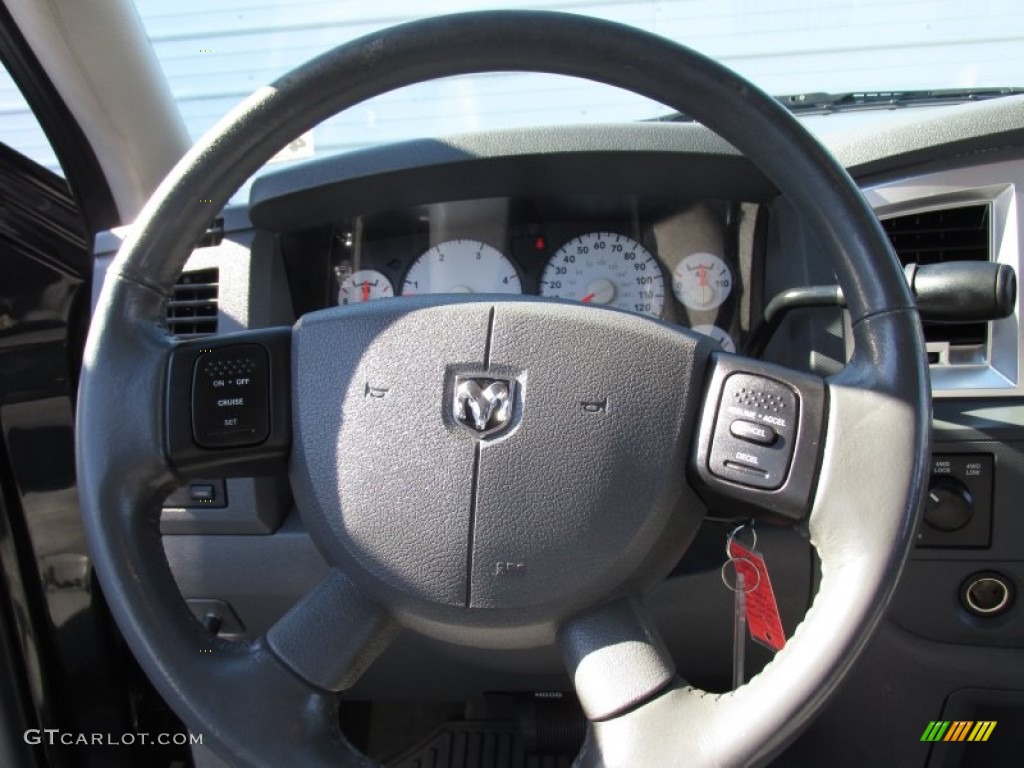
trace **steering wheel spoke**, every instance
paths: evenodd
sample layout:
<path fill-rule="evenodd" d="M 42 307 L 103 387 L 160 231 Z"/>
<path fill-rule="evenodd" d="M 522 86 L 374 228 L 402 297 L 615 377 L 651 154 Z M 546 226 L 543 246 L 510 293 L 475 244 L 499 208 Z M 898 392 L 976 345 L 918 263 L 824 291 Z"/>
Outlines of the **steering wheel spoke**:
<path fill-rule="evenodd" d="M 325 578 L 267 632 L 267 644 L 282 663 L 308 683 L 321 690 L 335 692 L 349 689 L 397 634 L 398 625 L 382 607 L 368 598 L 359 588 L 338 569 L 333 569 Z"/>
<path fill-rule="evenodd" d="M 919 510 L 925 489 L 925 476 L 914 473 L 923 447 L 927 456 L 930 436 L 930 423 L 916 414 L 915 403 L 930 404 L 926 358 L 914 329 L 920 320 L 912 309 L 871 316 L 853 325 L 857 351 L 844 370 L 828 380 L 827 417 L 819 451 L 819 472 L 809 517 L 810 537 L 823 561 L 838 569 L 846 560 L 860 560 L 860 551 L 880 547 L 877 531 L 909 548 L 917 522 L 916 514 L 895 518 L 889 510 L 895 499 L 912 509 Z M 906 375 L 910 368 L 917 368 L 915 376 Z"/>
<path fill-rule="evenodd" d="M 171 350 L 167 369 L 165 451 L 167 461 L 180 477 L 249 476 L 285 472 L 291 441 L 291 402 L 290 367 L 291 329 L 282 327 L 249 331 L 229 335 L 179 342 Z"/>
<path fill-rule="evenodd" d="M 671 683 L 675 674 L 674 663 L 656 630 L 633 601 L 624 599 L 571 619 L 561 629 L 558 640 L 566 666 L 571 675 L 584 712 L 591 721 L 598 721 L 614 717 L 649 700 Z"/>
<path fill-rule="evenodd" d="M 827 389 L 824 381 L 818 377 L 750 358 L 717 353 L 712 356 L 695 450 L 689 466 L 690 480 L 712 508 L 728 510 L 737 514 L 764 517 L 776 522 L 795 522 L 807 516 L 813 497 L 825 424 Z"/>

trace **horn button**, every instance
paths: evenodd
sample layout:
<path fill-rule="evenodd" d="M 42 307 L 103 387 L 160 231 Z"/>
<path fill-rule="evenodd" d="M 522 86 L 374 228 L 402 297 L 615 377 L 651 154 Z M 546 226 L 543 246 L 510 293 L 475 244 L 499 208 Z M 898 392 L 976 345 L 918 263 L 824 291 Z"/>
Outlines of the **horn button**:
<path fill-rule="evenodd" d="M 535 300 L 488 301 L 428 296 L 370 303 L 309 314 L 295 325 L 292 344 L 294 439 L 290 472 L 297 505 L 320 551 L 408 625 L 435 636 L 462 642 L 528 645 L 546 640 L 559 621 L 614 594 L 642 588 L 665 575 L 689 544 L 703 516 L 703 505 L 685 482 L 685 464 L 698 411 L 710 344 L 702 337 L 624 312 Z"/>

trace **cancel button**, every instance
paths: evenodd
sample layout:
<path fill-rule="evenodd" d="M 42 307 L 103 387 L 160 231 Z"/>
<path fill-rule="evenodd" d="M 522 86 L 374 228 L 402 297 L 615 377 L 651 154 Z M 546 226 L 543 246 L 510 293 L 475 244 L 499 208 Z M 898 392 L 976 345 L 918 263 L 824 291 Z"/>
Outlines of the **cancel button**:
<path fill-rule="evenodd" d="M 777 433 L 770 427 L 765 425 L 743 420 L 734 420 L 730 425 L 730 433 L 735 437 L 742 440 L 759 445 L 766 446 L 772 445 L 777 440 Z"/>

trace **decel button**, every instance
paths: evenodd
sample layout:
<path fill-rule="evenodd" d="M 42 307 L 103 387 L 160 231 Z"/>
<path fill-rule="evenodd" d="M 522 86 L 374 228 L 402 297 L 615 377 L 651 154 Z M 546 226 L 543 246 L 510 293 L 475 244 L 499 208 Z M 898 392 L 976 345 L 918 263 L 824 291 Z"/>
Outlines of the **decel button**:
<path fill-rule="evenodd" d="M 193 436 L 197 445 L 208 448 L 239 447 L 258 444 L 267 439 L 270 431 L 269 404 L 269 355 L 263 347 L 253 344 L 248 344 L 215 349 L 201 354 L 196 361 L 193 375 L 192 404 Z"/>

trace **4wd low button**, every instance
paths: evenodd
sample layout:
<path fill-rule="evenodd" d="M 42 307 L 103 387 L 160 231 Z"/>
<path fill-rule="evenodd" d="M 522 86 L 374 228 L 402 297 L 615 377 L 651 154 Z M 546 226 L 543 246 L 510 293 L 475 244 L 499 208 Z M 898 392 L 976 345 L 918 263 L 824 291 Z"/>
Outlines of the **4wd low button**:
<path fill-rule="evenodd" d="M 738 438 L 758 445 L 769 446 L 773 444 L 777 438 L 776 432 L 769 426 L 755 423 L 743 420 L 735 420 L 731 422 L 730 431 L 733 436 Z"/>
<path fill-rule="evenodd" d="M 206 448 L 238 447 L 258 444 L 267 439 L 270 431 L 269 404 L 269 355 L 263 347 L 255 344 L 246 344 L 215 349 L 201 354 L 196 361 L 193 375 L 192 404 L 193 436 L 197 445 Z"/>

